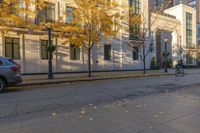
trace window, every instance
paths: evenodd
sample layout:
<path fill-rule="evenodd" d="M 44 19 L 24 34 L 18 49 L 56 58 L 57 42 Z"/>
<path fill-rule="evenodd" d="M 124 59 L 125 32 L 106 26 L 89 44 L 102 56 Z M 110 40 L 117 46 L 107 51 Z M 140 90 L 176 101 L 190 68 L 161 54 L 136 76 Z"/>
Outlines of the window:
<path fill-rule="evenodd" d="M 165 9 L 173 6 L 174 1 L 170 0 L 169 1 L 167 0 L 154 0 L 154 4 L 153 2 L 154 6 L 154 8 L 157 10 L 161 10 L 162 8 L 166 8 Z"/>
<path fill-rule="evenodd" d="M 48 44 L 48 40 L 41 40 L 41 59 L 46 60 L 48 59 L 48 54 L 47 50 Z"/>
<path fill-rule="evenodd" d="M 176 5 L 181 3 L 183 1 L 181 0 L 175 0 L 175 3 Z"/>
<path fill-rule="evenodd" d="M 130 35 L 128 36 L 132 39 L 138 39 L 138 38 L 140 34 L 140 24 L 130 24 L 130 28 L 129 26 L 130 30 Z"/>
<path fill-rule="evenodd" d="M 198 48 L 200 48 L 200 40 L 198 40 Z"/>
<path fill-rule="evenodd" d="M 67 6 L 66 9 L 66 24 L 71 24 L 73 22 L 74 18 L 74 14 L 73 13 L 74 9 L 70 7 Z"/>
<path fill-rule="evenodd" d="M 111 60 L 111 45 L 104 45 L 104 60 Z"/>
<path fill-rule="evenodd" d="M 191 53 L 187 53 L 186 56 L 186 64 L 191 65 L 189 64 L 193 64 L 193 57 Z"/>
<path fill-rule="evenodd" d="M 55 21 L 55 4 L 51 3 L 46 3 L 46 5 L 44 9 L 38 11 L 37 18 L 37 23 L 44 22 L 50 22 Z"/>
<path fill-rule="evenodd" d="M 186 13 L 186 42 L 187 44 L 186 45 L 190 47 L 191 47 L 192 43 L 192 14 L 190 13 Z"/>
<path fill-rule="evenodd" d="M 139 60 L 139 51 L 138 47 L 133 47 L 133 60 Z"/>
<path fill-rule="evenodd" d="M 159 1 L 158 0 L 154 0 L 154 7 L 156 7 L 156 9 L 159 5 Z"/>
<path fill-rule="evenodd" d="M 5 56 L 13 59 L 20 59 L 20 40 L 17 38 L 6 37 L 5 40 Z"/>
<path fill-rule="evenodd" d="M 129 0 L 130 12 L 129 14 L 131 19 L 130 20 L 129 25 L 130 33 L 129 38 L 134 39 L 138 39 L 138 37 L 140 33 L 140 23 L 134 23 L 132 20 L 135 19 L 141 19 L 140 11 L 141 9 L 141 1 L 139 0 Z M 139 22 L 139 20 L 137 21 Z"/>
<path fill-rule="evenodd" d="M 19 8 L 22 9 L 24 5 L 23 1 L 24 2 L 23 0 L 19 0 Z"/>
<path fill-rule="evenodd" d="M 76 46 L 71 44 L 70 47 L 70 56 L 71 60 L 80 60 L 80 47 Z"/>
<path fill-rule="evenodd" d="M 4 0 L 0 0 L 0 7 L 2 7 L 3 1 Z"/>
<path fill-rule="evenodd" d="M 10 2 L 8 8 L 9 6 L 9 14 L 11 14 L 18 15 L 16 13 L 18 9 L 17 8 L 19 7 L 17 7 L 15 2 L 12 1 Z M 17 4 L 19 4 L 18 2 Z"/>
<path fill-rule="evenodd" d="M 198 28 L 198 35 L 200 38 L 200 28 Z"/>
<path fill-rule="evenodd" d="M 187 4 L 190 6 L 194 8 L 197 7 L 197 1 L 195 0 L 191 1 Z"/>
<path fill-rule="evenodd" d="M 140 14 L 141 8 L 141 1 L 139 0 L 129 0 L 129 5 L 131 8 L 131 14 Z"/>

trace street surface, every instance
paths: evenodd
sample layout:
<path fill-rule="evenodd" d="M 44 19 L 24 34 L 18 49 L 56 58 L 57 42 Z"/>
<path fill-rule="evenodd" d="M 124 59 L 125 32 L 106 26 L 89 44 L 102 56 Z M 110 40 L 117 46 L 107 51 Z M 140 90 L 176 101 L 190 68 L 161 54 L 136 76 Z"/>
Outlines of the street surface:
<path fill-rule="evenodd" d="M 200 70 L 196 70 L 191 72 L 182 77 L 167 76 L 144 78 L 101 81 L 66 84 L 47 85 L 41 86 L 28 87 L 12 88 L 8 91 L 0 95 L 0 133 L 200 133 Z"/>

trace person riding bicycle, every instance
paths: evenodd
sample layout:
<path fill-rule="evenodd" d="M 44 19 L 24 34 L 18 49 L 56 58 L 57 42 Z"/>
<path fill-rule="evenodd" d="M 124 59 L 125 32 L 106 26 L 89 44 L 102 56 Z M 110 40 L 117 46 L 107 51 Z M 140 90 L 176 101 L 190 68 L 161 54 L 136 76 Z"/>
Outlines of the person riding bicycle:
<path fill-rule="evenodd" d="M 179 60 L 176 66 L 176 70 L 177 68 L 178 70 L 183 68 L 183 64 L 181 60 Z"/>
<path fill-rule="evenodd" d="M 176 69 L 175 72 L 175 76 L 181 75 L 182 77 L 184 74 L 184 72 L 182 60 L 179 60 L 176 66 L 175 65 Z"/>

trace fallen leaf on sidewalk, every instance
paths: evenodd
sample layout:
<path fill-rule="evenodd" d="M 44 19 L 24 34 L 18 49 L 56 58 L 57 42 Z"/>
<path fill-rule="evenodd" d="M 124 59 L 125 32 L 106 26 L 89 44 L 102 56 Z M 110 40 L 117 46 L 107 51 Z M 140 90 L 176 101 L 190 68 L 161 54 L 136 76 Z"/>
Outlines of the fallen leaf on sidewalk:
<path fill-rule="evenodd" d="M 161 116 L 167 114 L 164 112 L 158 112 L 157 115 L 153 116 L 155 118 L 160 118 Z"/>
<path fill-rule="evenodd" d="M 93 121 L 93 118 L 89 118 L 90 121 Z"/>
<path fill-rule="evenodd" d="M 110 104 L 114 106 L 117 104 L 115 103 Z"/>
<path fill-rule="evenodd" d="M 52 113 L 52 116 L 56 116 L 56 113 Z"/>
<path fill-rule="evenodd" d="M 81 111 L 81 114 L 85 114 L 85 111 Z"/>
<path fill-rule="evenodd" d="M 148 128 L 153 129 L 153 127 L 151 126 Z"/>
<path fill-rule="evenodd" d="M 107 108 L 110 106 L 108 105 L 103 106 L 106 108 Z"/>
<path fill-rule="evenodd" d="M 159 112 L 160 115 L 164 115 L 166 113 L 162 112 Z"/>
<path fill-rule="evenodd" d="M 160 118 L 160 116 L 156 115 L 155 114 L 154 118 Z"/>
<path fill-rule="evenodd" d="M 143 106 L 141 105 L 136 105 L 136 107 L 141 108 Z"/>
<path fill-rule="evenodd" d="M 119 107 L 121 107 L 121 104 L 116 105 Z"/>

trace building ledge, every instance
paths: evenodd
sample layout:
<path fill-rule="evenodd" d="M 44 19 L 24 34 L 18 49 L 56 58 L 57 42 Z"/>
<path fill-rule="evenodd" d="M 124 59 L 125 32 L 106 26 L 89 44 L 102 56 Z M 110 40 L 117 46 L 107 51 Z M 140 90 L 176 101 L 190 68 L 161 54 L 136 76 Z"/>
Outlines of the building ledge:
<path fill-rule="evenodd" d="M 197 48 L 195 44 L 191 44 L 189 45 L 190 44 L 186 45 L 185 49 L 186 48 L 188 50 L 196 50 Z"/>
<path fill-rule="evenodd" d="M 142 40 L 138 38 L 129 38 L 128 42 L 131 44 L 135 44 L 135 43 L 139 44 L 143 44 L 143 40 Z"/>

